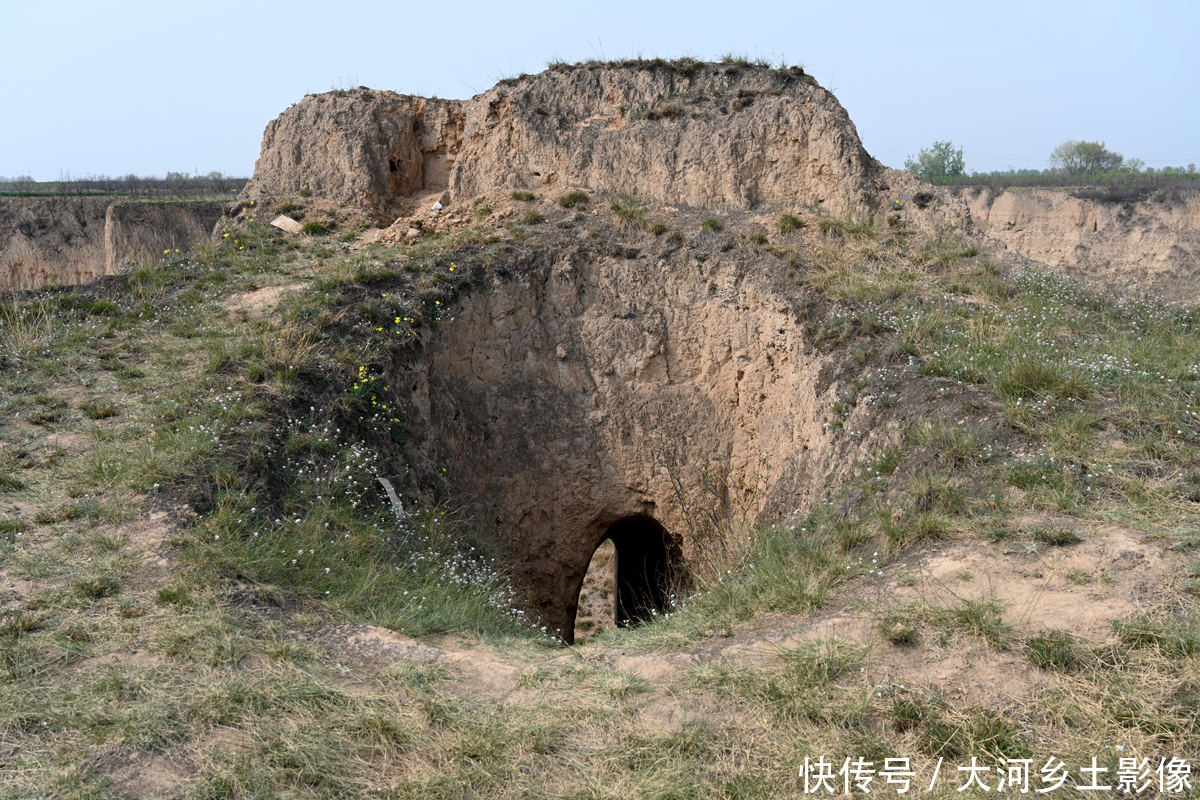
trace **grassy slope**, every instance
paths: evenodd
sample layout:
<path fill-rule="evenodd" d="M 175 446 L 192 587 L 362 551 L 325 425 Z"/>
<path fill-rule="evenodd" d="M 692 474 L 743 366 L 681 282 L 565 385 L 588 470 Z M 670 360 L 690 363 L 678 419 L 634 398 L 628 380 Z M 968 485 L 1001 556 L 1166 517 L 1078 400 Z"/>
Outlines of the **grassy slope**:
<path fill-rule="evenodd" d="M 886 351 L 894 365 L 864 371 L 858 396 L 831 410 L 831 435 L 853 435 L 839 424 L 853 402 L 904 403 L 917 383 L 959 399 L 969 426 L 932 419 L 894 451 L 875 454 L 854 485 L 812 513 L 754 533 L 740 570 L 709 586 L 668 619 L 576 648 L 571 659 L 514 613 L 515 597 L 467 526 L 430 507 L 397 522 L 372 480 L 386 442 L 405 432 L 395 409 L 381 409 L 377 369 L 405 352 L 478 269 L 538 244 L 539 221 L 523 209 L 525 224 L 352 253 L 337 246 L 356 237 L 335 214 L 319 220 L 334 234 L 293 240 L 244 215 L 222 244 L 85 287 L 46 290 L 0 300 L 0 560 L 5 566 L 0 652 L 0 796 L 108 797 L 157 791 L 193 797 L 490 796 L 791 797 L 804 755 L 918 758 L 1034 752 L 1085 761 L 1103 740 L 1135 740 L 1150 754 L 1196 755 L 1200 630 L 1191 598 L 1119 624 L 1105 644 L 1013 628 L 1000 604 L 983 601 L 879 608 L 879 629 L 893 647 L 939 635 L 1026 660 L 1061 677 L 1059 687 L 1015 715 L 961 705 L 915 687 L 875 691 L 869 650 L 830 639 L 752 662 L 713 657 L 709 643 L 785 614 L 807 614 L 830 603 L 846 586 L 930 540 L 975 539 L 981 548 L 1037 534 L 1016 524 L 1021 514 L 1050 512 L 1070 520 L 1120 520 L 1190 554 L 1198 543 L 1200 334 L 1193 311 L 1085 291 L 1052 274 L 982 256 L 952 230 L 926 234 L 871 220 L 774 219 L 775 230 L 737 222 L 725 233 L 841 303 L 813 338 L 835 343 L 866 365 Z M 330 621 L 369 622 L 451 646 L 462 634 L 518 672 L 519 700 L 502 705 L 443 665 L 354 663 L 314 634 Z M 653 686 L 608 662 L 609 649 L 696 653 L 670 680 L 689 713 L 683 725 L 652 725 Z M 666 219 L 624 197 L 588 224 L 646 240 L 718 229 L 705 219 Z M 309 288 L 282 301 L 281 314 L 232 322 L 221 302 L 232 294 L 301 283 Z M 160 785 L 131 782 L 130 769 L 149 758 L 164 776 Z M 1013 447 L 994 448 L 997 424 Z"/>

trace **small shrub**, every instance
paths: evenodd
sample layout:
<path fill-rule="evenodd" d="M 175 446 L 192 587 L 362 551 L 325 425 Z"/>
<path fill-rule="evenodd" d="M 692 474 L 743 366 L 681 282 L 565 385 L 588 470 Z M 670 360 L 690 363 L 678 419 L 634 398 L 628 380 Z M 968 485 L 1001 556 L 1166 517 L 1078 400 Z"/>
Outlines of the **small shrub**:
<path fill-rule="evenodd" d="M 304 234 L 316 236 L 325 235 L 329 230 L 319 222 L 313 221 L 307 223 L 303 226 L 302 231 Z"/>
<path fill-rule="evenodd" d="M 782 213 L 776 224 L 777 230 L 781 233 L 788 233 L 805 227 L 806 223 L 798 216 L 788 213 Z"/>
<path fill-rule="evenodd" d="M 723 223 L 718 219 L 714 217 L 709 217 L 704 220 L 702 224 L 703 229 L 716 232 L 724 229 Z"/>
<path fill-rule="evenodd" d="M 530 210 L 524 215 L 523 220 L 526 225 L 535 225 L 545 222 L 546 218 L 542 213 L 536 210 Z"/>
<path fill-rule="evenodd" d="M 519 190 L 511 192 L 511 197 L 513 200 L 529 202 L 536 199 L 536 195 L 532 192 L 524 190 Z"/>
<path fill-rule="evenodd" d="M 585 205 L 590 203 L 590 197 L 586 191 L 579 189 L 575 189 L 561 196 L 557 201 L 559 206 L 566 208 L 574 207 L 578 205 Z"/>
<path fill-rule="evenodd" d="M 666 104 L 660 107 L 659 112 L 662 117 L 670 119 L 675 117 L 682 113 L 682 106 L 675 104 Z"/>
<path fill-rule="evenodd" d="M 669 226 L 659 220 L 651 225 L 651 232 L 656 236 L 660 236 L 669 230 Z"/>

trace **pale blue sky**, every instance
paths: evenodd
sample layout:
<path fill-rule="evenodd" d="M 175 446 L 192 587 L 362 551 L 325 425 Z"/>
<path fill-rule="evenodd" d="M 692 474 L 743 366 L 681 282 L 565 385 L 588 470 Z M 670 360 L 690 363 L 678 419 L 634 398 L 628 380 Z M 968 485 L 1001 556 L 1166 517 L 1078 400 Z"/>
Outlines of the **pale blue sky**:
<path fill-rule="evenodd" d="M 1200 162 L 1200 2 L 1186 2 L 876 2 L 609 2 L 604 4 L 459 2 L 386 3 L 367 0 L 179 3 L 0 0 L 0 175 L 30 174 L 39 181 L 70 175 L 223 171 L 228 174 L 251 174 L 266 123 L 306 93 L 359 84 L 398 92 L 464 98 L 484 90 L 501 77 L 543 70 L 548 59 L 692 55 L 713 60 L 728 51 L 802 64 L 846 106 L 869 152 L 891 167 L 940 138 L 964 147 L 968 169 L 1043 168 L 1052 147 L 1067 139 L 1105 140 L 1109 148 L 1157 167 Z"/>

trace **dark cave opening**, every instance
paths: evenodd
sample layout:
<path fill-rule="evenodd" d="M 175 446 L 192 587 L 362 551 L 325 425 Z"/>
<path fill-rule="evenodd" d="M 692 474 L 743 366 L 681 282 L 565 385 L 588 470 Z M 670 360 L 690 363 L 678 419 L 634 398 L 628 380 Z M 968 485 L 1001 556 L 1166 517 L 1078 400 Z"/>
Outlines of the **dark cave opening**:
<path fill-rule="evenodd" d="M 616 625 L 623 627 L 633 625 L 669 610 L 672 590 L 682 576 L 682 557 L 678 546 L 661 524 L 648 516 L 631 516 L 618 521 L 607 529 L 605 538 L 612 541 L 616 551 Z"/>

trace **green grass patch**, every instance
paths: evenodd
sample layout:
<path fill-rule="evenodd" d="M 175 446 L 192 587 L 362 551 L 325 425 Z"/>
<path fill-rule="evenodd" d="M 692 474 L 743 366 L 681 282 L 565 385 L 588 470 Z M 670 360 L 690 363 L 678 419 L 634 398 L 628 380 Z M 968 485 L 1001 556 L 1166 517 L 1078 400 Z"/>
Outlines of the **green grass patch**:
<path fill-rule="evenodd" d="M 781 213 L 776 222 L 776 229 L 782 234 L 789 233 L 803 228 L 807 225 L 804 220 L 798 216 L 790 213 Z M 826 232 L 823 228 L 821 232 Z"/>
<path fill-rule="evenodd" d="M 590 203 L 590 195 L 585 191 L 581 189 L 574 189 L 560 196 L 557 202 L 560 207 L 567 208 L 571 208 L 580 205 L 585 205 Z"/>

